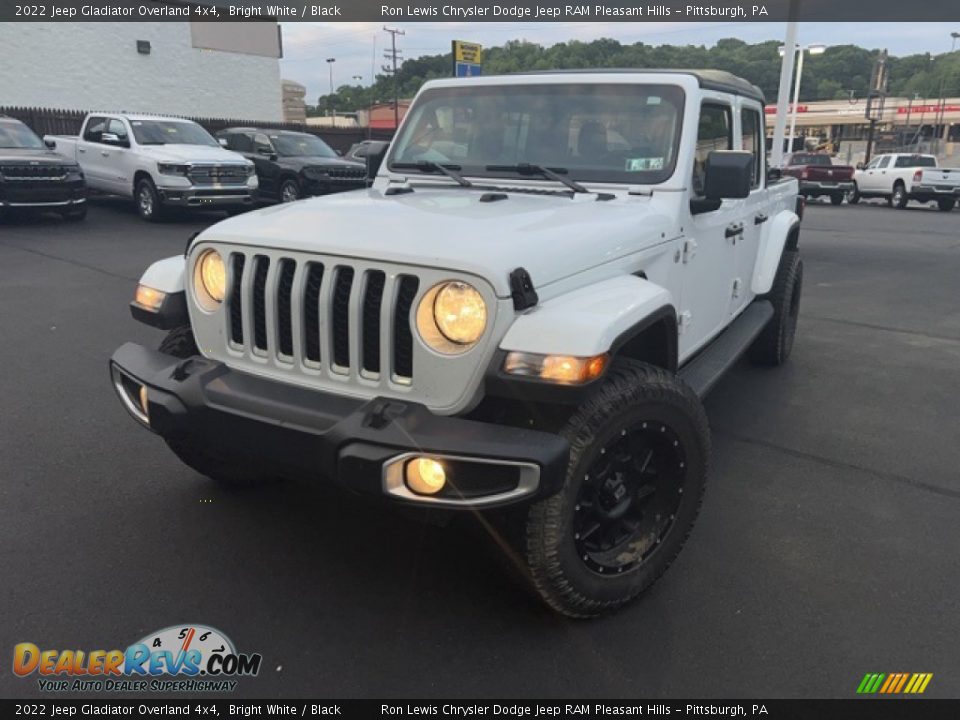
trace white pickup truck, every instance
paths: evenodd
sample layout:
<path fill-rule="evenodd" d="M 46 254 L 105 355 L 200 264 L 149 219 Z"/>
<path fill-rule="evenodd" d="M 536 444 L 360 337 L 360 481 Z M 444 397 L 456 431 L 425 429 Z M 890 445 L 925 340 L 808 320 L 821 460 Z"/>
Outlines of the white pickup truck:
<path fill-rule="evenodd" d="M 352 491 L 406 506 L 477 513 L 494 509 L 538 593 L 557 611 L 582 618 L 617 608 L 648 588 L 676 558 L 698 515 L 710 463 L 710 431 L 701 398 L 743 352 L 760 365 L 783 364 L 793 348 L 802 288 L 797 179 L 768 179 L 764 145 L 764 100 L 760 89 L 725 72 L 627 70 L 528 74 L 437 80 L 424 84 L 390 147 L 368 156 L 372 187 L 254 211 L 211 226 L 192 240 L 186 252 L 153 264 L 141 278 L 131 310 L 137 320 L 168 331 L 158 350 L 129 342 L 115 351 L 110 364 L 112 384 L 124 409 L 142 426 L 156 433 L 186 465 L 219 482 L 240 486 L 290 476 L 335 482 Z"/>
<path fill-rule="evenodd" d="M 960 169 L 939 167 L 935 155 L 896 153 L 877 155 L 864 167 L 857 169 L 854 175 L 854 189 L 848 196 L 848 202 L 855 204 L 862 198 L 885 198 L 890 206 L 903 210 L 911 200 L 924 203 L 935 201 L 941 211 L 948 212 L 954 208 L 960 195 Z"/>
<path fill-rule="evenodd" d="M 85 118 L 80 136 L 47 135 L 44 139 L 48 145 L 79 164 L 85 173 L 88 187 L 96 191 L 132 198 L 141 217 L 149 222 L 161 219 L 167 209 L 175 207 L 217 207 L 232 211 L 252 207 L 257 197 L 258 182 L 254 164 L 237 153 L 227 150 L 198 124 L 188 120 L 156 116 L 109 113 L 92 113 Z"/>

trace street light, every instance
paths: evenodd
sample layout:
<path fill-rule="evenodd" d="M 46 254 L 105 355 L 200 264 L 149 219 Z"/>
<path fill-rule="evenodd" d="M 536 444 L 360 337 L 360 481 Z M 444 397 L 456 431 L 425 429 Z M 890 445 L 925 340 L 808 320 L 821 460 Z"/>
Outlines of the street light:
<path fill-rule="evenodd" d="M 326 61 L 328 63 L 329 71 L 330 93 L 332 96 L 334 92 L 333 79 L 333 65 L 336 61 L 336 58 L 327 58 Z"/>
<path fill-rule="evenodd" d="M 793 105 L 791 113 L 790 127 L 788 149 L 792 154 L 793 149 L 798 108 L 799 96 L 803 66 L 803 62 L 805 51 L 812 55 L 824 54 L 826 46 L 822 44 L 811 44 L 806 46 L 796 45 L 797 58 L 797 69 L 793 97 Z M 785 55 L 786 50 L 784 46 L 780 46 L 777 51 L 781 57 Z"/>
<path fill-rule="evenodd" d="M 935 119 L 934 132 L 936 136 L 936 152 L 939 153 L 941 136 L 945 131 L 945 127 L 942 132 L 939 127 L 943 122 L 945 107 L 945 101 L 944 97 L 946 78 L 946 74 L 944 74 L 941 79 L 938 102 L 938 117 Z M 951 46 L 951 54 L 955 51 L 957 38 L 960 38 L 960 32 L 952 31 L 950 35 L 952 39 Z"/>

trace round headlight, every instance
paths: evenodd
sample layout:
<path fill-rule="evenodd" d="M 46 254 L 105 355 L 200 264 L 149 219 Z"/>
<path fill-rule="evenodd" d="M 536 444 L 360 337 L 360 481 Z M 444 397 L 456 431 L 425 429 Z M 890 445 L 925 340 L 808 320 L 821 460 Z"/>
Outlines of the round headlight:
<path fill-rule="evenodd" d="M 202 304 L 209 310 L 215 309 L 224 299 L 226 287 L 226 268 L 221 256 L 216 250 L 206 250 L 201 255 L 196 263 L 195 284 L 196 293 Z"/>
<path fill-rule="evenodd" d="M 432 349 L 443 354 L 454 355 L 466 352 L 482 337 L 487 325 L 487 310 L 485 301 L 479 291 L 468 283 L 456 281 L 437 284 L 424 294 L 417 308 L 416 323 L 421 339 Z"/>
<path fill-rule="evenodd" d="M 443 335 L 452 342 L 463 345 L 475 343 L 481 336 L 486 326 L 486 308 L 484 300 L 478 291 L 468 284 L 461 282 L 451 282 L 442 287 L 437 294 L 434 303 L 434 318 L 438 328 Z"/>

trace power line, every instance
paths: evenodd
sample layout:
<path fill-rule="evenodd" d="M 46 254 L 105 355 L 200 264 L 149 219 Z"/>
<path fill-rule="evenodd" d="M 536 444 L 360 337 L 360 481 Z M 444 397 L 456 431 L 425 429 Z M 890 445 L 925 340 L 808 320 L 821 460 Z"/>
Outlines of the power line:
<path fill-rule="evenodd" d="M 392 62 L 392 67 L 388 66 L 383 66 L 383 72 L 392 73 L 393 77 L 394 91 L 394 101 L 395 129 L 399 127 L 399 82 L 397 70 L 398 59 L 401 59 L 401 52 L 396 49 L 396 39 L 397 35 L 405 36 L 405 31 L 398 28 L 392 28 L 384 26 L 383 31 L 391 34 L 391 49 L 384 52 L 384 57 Z"/>

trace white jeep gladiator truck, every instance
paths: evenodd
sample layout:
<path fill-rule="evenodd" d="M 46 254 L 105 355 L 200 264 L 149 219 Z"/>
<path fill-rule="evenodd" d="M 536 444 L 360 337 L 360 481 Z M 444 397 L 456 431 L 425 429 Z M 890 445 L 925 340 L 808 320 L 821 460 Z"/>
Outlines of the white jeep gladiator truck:
<path fill-rule="evenodd" d="M 767 366 L 785 362 L 793 346 L 802 286 L 797 179 L 767 180 L 762 93 L 748 82 L 719 71 L 629 71 L 547 73 L 430 81 L 423 86 L 390 147 L 370 157 L 372 187 L 251 212 L 212 226 L 191 240 L 185 254 L 156 262 L 144 273 L 130 308 L 135 318 L 169 332 L 157 350 L 130 343 L 119 348 L 109 362 L 113 387 L 127 411 L 197 472 L 227 484 L 248 484 L 289 476 L 329 480 L 395 504 L 476 512 L 496 509 L 544 601 L 563 614 L 585 618 L 621 606 L 652 584 L 677 556 L 698 515 L 710 461 L 710 433 L 701 398 L 742 353 Z"/>
<path fill-rule="evenodd" d="M 214 207 L 229 210 L 242 210 L 253 206 L 257 196 L 258 181 L 254 164 L 237 153 L 227 150 L 197 123 L 179 118 L 111 113 L 91 113 L 84 119 L 80 136 L 45 135 L 46 144 L 80 165 L 85 174 L 88 187 L 96 191 L 132 198 L 141 217 L 149 221 L 159 221 L 170 207 Z"/>
<path fill-rule="evenodd" d="M 848 202 L 856 204 L 862 198 L 884 198 L 891 207 L 902 209 L 912 200 L 925 203 L 935 201 L 940 211 L 949 212 L 954 208 L 960 195 L 960 169 L 938 167 L 937 158 L 932 155 L 895 153 L 878 155 L 865 166 L 856 170 L 854 174 L 854 189 L 848 196 Z"/>

